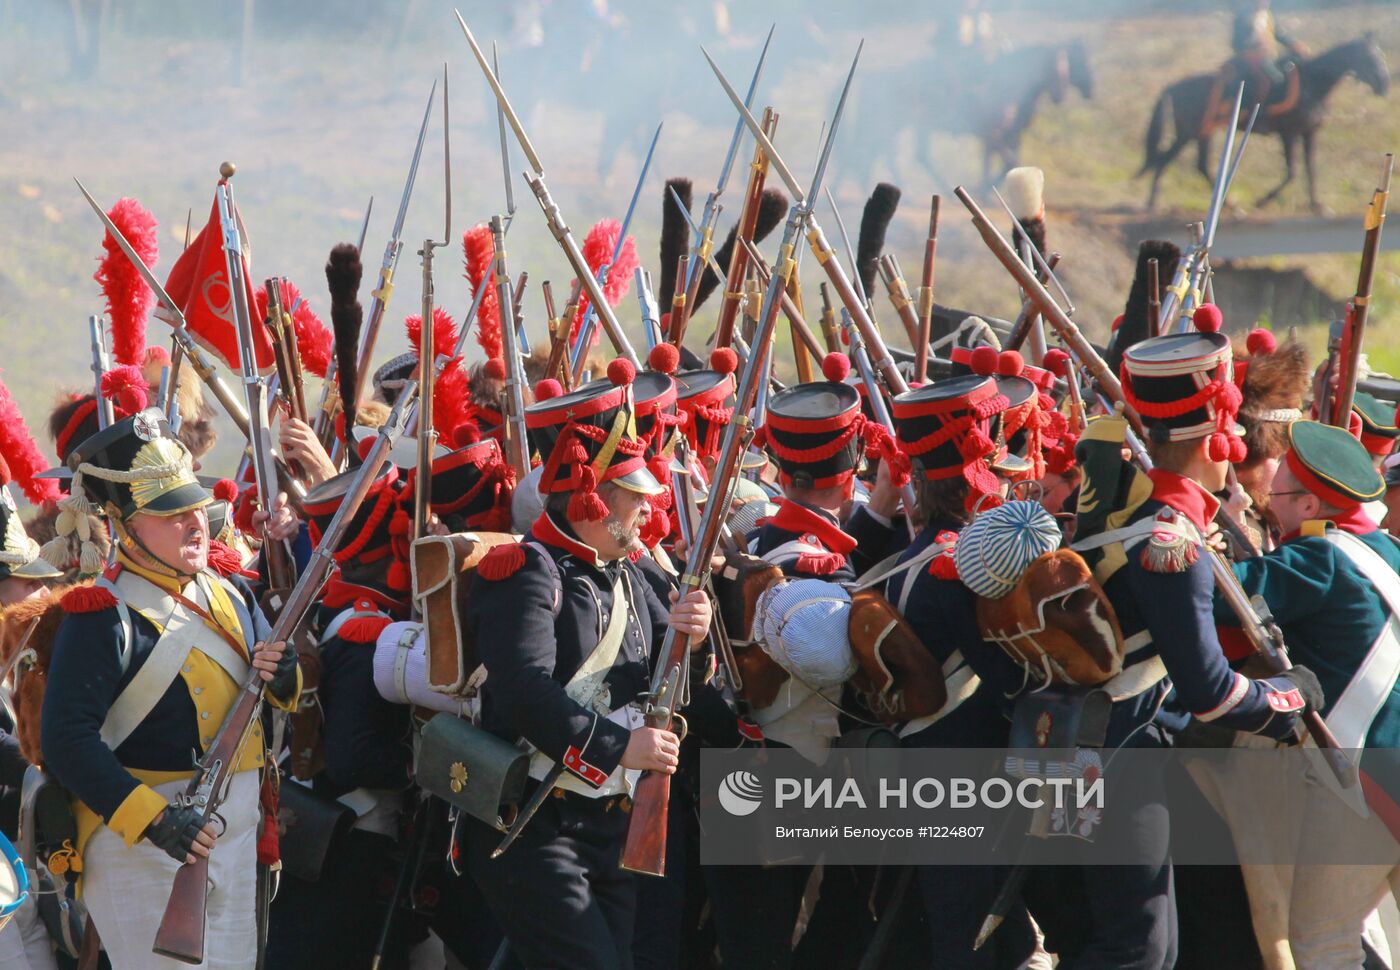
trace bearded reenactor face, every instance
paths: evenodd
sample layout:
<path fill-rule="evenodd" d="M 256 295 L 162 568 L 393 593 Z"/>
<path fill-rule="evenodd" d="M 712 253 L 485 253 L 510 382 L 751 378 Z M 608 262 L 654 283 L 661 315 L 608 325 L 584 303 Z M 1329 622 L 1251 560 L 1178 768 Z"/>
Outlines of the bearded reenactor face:
<path fill-rule="evenodd" d="M 162 563 L 188 574 L 193 574 L 207 567 L 209 547 L 208 523 L 205 511 L 202 507 L 171 515 L 160 515 L 141 513 L 132 516 L 126 526 L 140 544 L 133 552 L 141 558 L 147 558 L 142 554 L 147 551 Z"/>
<path fill-rule="evenodd" d="M 609 510 L 609 515 L 602 523 L 621 554 L 629 553 L 639 545 L 642 526 L 650 515 L 649 496 L 617 486 L 606 486 L 599 492 Z"/>

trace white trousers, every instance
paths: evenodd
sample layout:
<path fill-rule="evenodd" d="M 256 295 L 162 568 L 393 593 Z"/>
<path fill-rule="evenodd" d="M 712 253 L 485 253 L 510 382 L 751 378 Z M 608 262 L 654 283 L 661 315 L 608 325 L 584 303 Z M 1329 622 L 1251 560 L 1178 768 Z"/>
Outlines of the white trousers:
<path fill-rule="evenodd" d="M 156 955 L 151 950 L 179 864 L 162 850 L 143 840 L 130 848 L 113 831 L 101 825 L 91 838 L 84 853 L 83 897 L 114 970 L 183 970 L 191 965 Z M 206 970 L 247 970 L 256 964 L 255 898 L 257 825 L 259 813 L 259 772 L 249 771 L 235 774 L 220 813 L 227 823 L 210 856 L 204 961 L 197 966 Z M 186 782 L 172 782 L 155 789 L 169 799 L 184 789 Z"/>
<path fill-rule="evenodd" d="M 39 917 L 34 895 L 32 891 L 24 904 L 17 909 L 9 923 L 0 932 L 0 970 L 58 970 L 53 948 L 46 929 Z"/>

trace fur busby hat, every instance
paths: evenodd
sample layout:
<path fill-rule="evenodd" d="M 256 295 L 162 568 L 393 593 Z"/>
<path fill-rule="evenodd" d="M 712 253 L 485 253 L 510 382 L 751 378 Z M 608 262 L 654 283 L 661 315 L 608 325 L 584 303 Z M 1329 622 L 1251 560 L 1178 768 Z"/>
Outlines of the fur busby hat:
<path fill-rule="evenodd" d="M 1249 465 L 1280 456 L 1288 449 L 1287 427 L 1293 422 L 1303 417 L 1303 404 L 1309 390 L 1310 373 L 1307 349 L 1297 340 L 1290 340 L 1279 346 L 1272 332 L 1257 328 L 1249 334 L 1243 346 L 1237 345 L 1234 350 L 1235 379 L 1242 391 L 1242 402 L 1236 420 L 1243 431 L 1247 454 L 1244 464 Z"/>
<path fill-rule="evenodd" d="M 637 372 L 631 363 L 620 357 L 608 365 L 608 382 L 593 382 L 572 392 L 549 397 L 536 393 L 541 399 L 526 409 L 526 424 L 546 461 L 537 487 L 542 494 L 571 493 L 568 516 L 577 520 L 600 521 L 609 514 L 606 505 L 596 493 L 597 486 L 610 482 L 645 495 L 658 495 L 664 490 L 646 466 L 646 443 L 637 436 L 632 384 Z"/>
<path fill-rule="evenodd" d="M 1242 462 L 1246 456 L 1245 444 L 1235 433 L 1235 419 L 1243 396 L 1234 382 L 1231 342 L 1220 332 L 1221 314 L 1214 305 L 1204 304 L 1193 314 L 1198 332 L 1173 334 L 1148 339 L 1126 348 L 1120 375 L 1126 400 L 1139 412 L 1154 442 L 1185 441 L 1209 436 L 1209 457 L 1214 461 Z"/>

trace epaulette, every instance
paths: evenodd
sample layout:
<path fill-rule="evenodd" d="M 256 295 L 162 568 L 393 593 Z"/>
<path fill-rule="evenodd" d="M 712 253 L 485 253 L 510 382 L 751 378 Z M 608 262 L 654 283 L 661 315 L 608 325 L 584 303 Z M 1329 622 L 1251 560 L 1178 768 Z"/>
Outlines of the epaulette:
<path fill-rule="evenodd" d="M 947 580 L 956 580 L 960 579 L 955 562 L 955 551 L 958 534 L 949 530 L 945 530 L 938 533 L 935 537 L 935 544 L 948 546 L 944 550 L 933 557 L 929 564 L 927 572 L 936 578 Z"/>
<path fill-rule="evenodd" d="M 1156 515 L 1151 532 L 1141 555 L 1141 562 L 1144 569 L 1156 573 L 1183 573 L 1200 558 L 1201 544 L 1198 534 L 1184 515 L 1169 507 L 1165 507 Z"/>
<path fill-rule="evenodd" d="M 362 644 L 371 644 L 376 643 L 380 633 L 394 621 L 391 616 L 378 610 L 371 601 L 362 599 L 356 602 L 350 617 L 343 621 L 334 634 L 346 642 Z"/>
<path fill-rule="evenodd" d="M 795 562 L 795 569 L 802 573 L 817 576 L 833 575 L 846 564 L 846 557 L 838 553 L 832 552 L 804 552 L 799 555 Z"/>
<path fill-rule="evenodd" d="M 511 577 L 524 566 L 526 559 L 524 546 L 519 543 L 507 543 L 493 548 L 482 559 L 478 565 L 477 570 L 479 576 L 490 581 L 500 581 Z"/>
<path fill-rule="evenodd" d="M 66 592 L 58 603 L 65 613 L 92 613 L 115 607 L 119 604 L 116 598 L 109 590 L 88 583 L 76 586 Z"/>

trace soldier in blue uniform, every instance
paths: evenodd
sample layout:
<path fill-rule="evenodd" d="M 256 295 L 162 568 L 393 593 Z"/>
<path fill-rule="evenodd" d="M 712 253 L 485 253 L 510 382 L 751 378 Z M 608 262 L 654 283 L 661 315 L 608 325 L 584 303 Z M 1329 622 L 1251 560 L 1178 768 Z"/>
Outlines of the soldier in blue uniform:
<path fill-rule="evenodd" d="M 668 625 L 697 645 L 709 629 L 710 607 L 704 596 L 691 596 L 666 608 L 633 563 L 650 498 L 662 488 L 646 468 L 645 445 L 635 435 L 631 389 L 634 370 L 623 360 L 608 366 L 609 386 L 596 385 L 535 403 L 526 411 L 526 423 L 546 460 L 539 484 L 546 507 L 521 544 L 498 547 L 481 562 L 466 616 L 488 676 L 482 687 L 482 727 L 513 742 L 522 737 L 536 750 L 531 770 L 536 786 L 556 763 L 564 767 L 553 791 L 507 852 L 492 860 L 501 833 L 477 821 L 467 823 L 464 849 L 469 868 L 518 956 L 526 966 L 630 967 L 637 878 L 618 867 L 629 817 L 631 787 L 640 770 L 674 773 L 680 752 L 676 734 L 643 725 L 637 700 L 649 687 L 650 666 Z"/>
<path fill-rule="evenodd" d="M 1021 683 L 1020 673 L 1001 651 L 985 648 L 977 623 L 974 592 L 960 582 L 954 564 L 954 546 L 974 507 L 997 502 L 1005 483 L 993 469 L 1007 455 L 1000 422 L 1013 396 L 1022 405 L 1036 389 L 1022 377 L 996 379 L 978 374 L 949 378 L 905 393 L 894 399 L 892 411 L 898 443 L 911 462 L 921 528 L 899 561 L 904 570 L 891 577 L 885 591 L 944 670 L 949 699 L 937 713 L 899 726 L 904 747 L 1005 747 L 1008 727 L 1001 696 Z M 986 945 L 974 954 L 972 947 L 981 921 L 994 899 L 1004 874 L 991 867 L 923 866 L 918 870 L 918 885 L 924 908 L 931 951 L 940 955 L 940 966 L 955 968 L 1010 968 L 1022 966 L 1035 949 L 1035 937 L 1023 905 L 1018 905 Z"/>
<path fill-rule="evenodd" d="M 1222 334 L 1209 331 L 1148 339 L 1127 349 L 1123 363 L 1123 391 L 1149 430 L 1148 449 L 1156 468 L 1147 475 L 1122 464 L 1123 419 L 1110 417 L 1093 420 L 1080 444 L 1086 477 L 1079 500 L 1075 548 L 1085 555 L 1115 610 L 1124 640 L 1123 671 L 1101 686 L 1113 699 L 1104 748 L 1165 746 L 1190 718 L 1279 739 L 1292 738 L 1305 704 L 1321 702 L 1316 680 L 1304 666 L 1268 680 L 1251 680 L 1228 666 L 1215 630 L 1211 565 L 1201 539 L 1219 506 L 1213 492 L 1223 488 L 1229 461 L 1242 459 L 1243 444 L 1234 434 L 1240 395 L 1232 380 L 1230 342 Z M 1176 925 L 1165 801 L 1161 791 L 1138 790 L 1131 809 L 1105 813 L 1102 836 L 1131 832 L 1146 861 L 1134 865 L 1081 867 L 1033 873 L 1026 893 L 1031 910 L 1046 931 L 1047 948 L 1081 967 L 1164 969 L 1175 961 Z"/>
<path fill-rule="evenodd" d="M 198 825 L 198 810 L 171 801 L 189 782 L 191 757 L 209 746 L 252 666 L 262 673 L 273 706 L 293 708 L 301 685 L 295 654 L 281 643 L 264 643 L 269 629 L 251 589 L 241 577 L 224 578 L 208 570 L 209 528 L 203 510 L 211 498 L 194 477 L 187 449 L 174 437 L 158 408 L 121 420 L 78 445 L 69 457 L 74 496 L 105 512 L 117 536 L 117 560 L 94 586 L 77 587 L 63 599 L 66 616 L 53 647 L 41 727 L 46 766 L 75 797 L 86 904 L 116 970 L 182 965 L 150 951 L 176 869 L 198 855 L 210 857 L 207 967 L 248 967 L 256 954 L 253 914 L 260 775 L 267 749 L 260 724 L 253 724 L 221 811 L 225 828 Z"/>
<path fill-rule="evenodd" d="M 1263 596 L 1280 625 L 1293 661 L 1315 671 L 1327 701 L 1321 712 L 1343 748 L 1360 755 L 1361 770 L 1367 772 L 1369 751 L 1400 747 L 1400 575 L 1400 545 L 1377 528 L 1363 507 L 1383 493 L 1384 485 L 1362 443 L 1342 429 L 1300 419 L 1288 428 L 1289 448 L 1272 481 L 1269 506 L 1284 536 L 1279 547 L 1266 555 L 1238 563 L 1233 568 L 1247 594 Z M 1287 936 L 1296 966 L 1302 969 L 1362 965 L 1362 923 L 1389 891 L 1400 851 L 1377 817 L 1394 816 L 1394 796 L 1375 783 L 1363 788 L 1372 814 L 1365 819 L 1323 788 L 1312 793 L 1300 838 L 1325 844 L 1346 828 L 1372 833 L 1375 864 L 1366 866 L 1312 865 L 1294 867 Z M 1214 616 L 1221 626 L 1237 626 L 1237 619 L 1218 598 Z M 1389 773 L 1384 757 L 1370 756 L 1379 763 L 1373 771 L 1377 778 Z"/>

